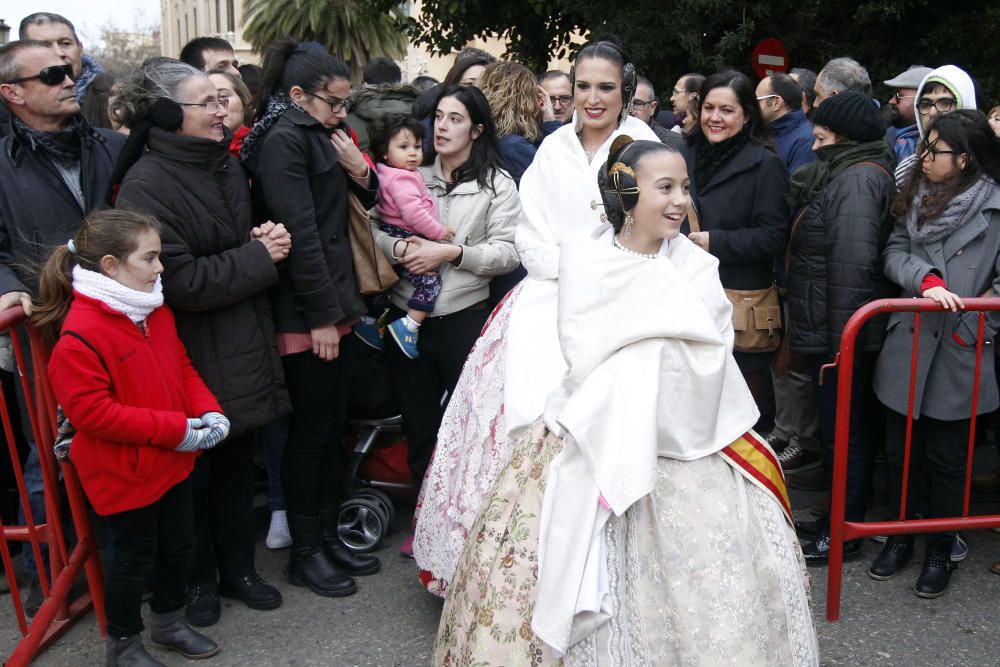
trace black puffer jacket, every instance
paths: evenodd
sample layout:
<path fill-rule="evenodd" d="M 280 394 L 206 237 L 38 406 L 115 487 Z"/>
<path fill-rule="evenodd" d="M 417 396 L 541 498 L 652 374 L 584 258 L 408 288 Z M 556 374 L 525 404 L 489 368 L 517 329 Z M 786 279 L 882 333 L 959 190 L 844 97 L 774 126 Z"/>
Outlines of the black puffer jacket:
<path fill-rule="evenodd" d="M 364 206 L 369 209 L 375 204 L 378 182 L 373 168 L 368 189 L 358 186 L 338 162 L 338 154 L 330 140 L 331 131 L 304 112 L 290 107 L 264 134 L 246 164 L 253 175 L 253 192 L 255 213 L 258 219 L 283 223 L 291 233 L 293 245 L 288 258 L 282 265 L 279 289 L 274 292 L 275 322 L 278 332 L 307 332 L 315 328 L 351 320 L 365 313 L 366 309 L 356 286 L 350 240 L 347 228 L 348 190 L 355 192 Z"/>
<path fill-rule="evenodd" d="M 183 136 L 153 128 L 148 141 L 149 151 L 127 172 L 117 197 L 117 207 L 144 211 L 155 215 L 162 223 L 163 286 L 166 303 L 174 310 L 178 331 L 195 366 L 231 421 L 233 436 L 264 425 L 291 410 L 276 346 L 267 289 L 278 282 L 278 272 L 262 242 L 249 240 L 252 220 L 246 176 L 228 150 L 230 135 L 220 142 Z"/>
<path fill-rule="evenodd" d="M 702 231 L 709 232 L 709 252 L 718 258 L 720 279 L 723 286 L 732 289 L 765 289 L 775 281 L 774 262 L 785 252 L 790 216 L 785 197 L 788 190 L 788 174 L 783 161 L 768 147 L 747 143 L 705 183 L 698 183 L 695 177 L 697 157 L 695 148 L 689 145 L 683 150 L 691 180 L 692 201 L 698 212 Z M 689 231 L 685 222 L 684 233 Z"/>
<path fill-rule="evenodd" d="M 816 198 L 799 213 L 792 229 L 789 246 L 786 300 L 788 305 L 790 345 L 795 352 L 833 356 L 839 348 L 842 331 L 849 318 L 858 308 L 872 300 L 894 296 L 899 291 L 882 274 L 882 251 L 894 224 L 889 211 L 895 191 L 893 177 L 893 159 L 888 150 L 881 159 L 848 167 L 830 181 Z M 879 351 L 884 335 L 884 319 L 869 323 L 862 332 L 860 342 L 865 351 Z"/>

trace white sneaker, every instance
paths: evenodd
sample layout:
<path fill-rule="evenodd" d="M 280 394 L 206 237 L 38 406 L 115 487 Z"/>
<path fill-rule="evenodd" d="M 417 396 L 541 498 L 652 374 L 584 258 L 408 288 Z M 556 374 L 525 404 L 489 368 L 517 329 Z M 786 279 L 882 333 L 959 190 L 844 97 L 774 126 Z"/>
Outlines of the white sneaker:
<path fill-rule="evenodd" d="M 269 549 L 281 549 L 289 547 L 292 542 L 287 521 L 286 511 L 272 511 L 269 529 L 265 543 Z"/>

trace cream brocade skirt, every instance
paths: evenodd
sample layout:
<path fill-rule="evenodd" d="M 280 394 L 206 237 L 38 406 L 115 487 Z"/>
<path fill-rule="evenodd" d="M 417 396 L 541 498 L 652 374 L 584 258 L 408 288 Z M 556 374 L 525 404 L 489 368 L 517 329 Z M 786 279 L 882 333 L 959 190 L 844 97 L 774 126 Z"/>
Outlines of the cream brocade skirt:
<path fill-rule="evenodd" d="M 612 619 L 592 635 L 575 645 L 560 659 L 530 630 L 536 589 L 539 523 L 548 465 L 562 449 L 562 441 L 538 422 L 516 443 L 512 457 L 474 523 L 447 595 L 438 631 L 433 664 L 463 667 L 561 665 L 596 667 L 753 665 L 791 667 L 819 665 L 818 647 L 810 609 L 806 573 L 798 542 L 776 501 L 746 479 L 717 454 L 688 462 L 660 458 L 656 489 L 619 517 L 612 517 L 606 531 Z"/>

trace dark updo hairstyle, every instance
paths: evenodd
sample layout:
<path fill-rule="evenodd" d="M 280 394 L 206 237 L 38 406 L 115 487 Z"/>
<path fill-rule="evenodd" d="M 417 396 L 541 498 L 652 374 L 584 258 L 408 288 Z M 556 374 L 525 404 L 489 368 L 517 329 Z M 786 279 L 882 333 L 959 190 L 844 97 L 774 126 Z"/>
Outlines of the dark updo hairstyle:
<path fill-rule="evenodd" d="M 616 232 L 620 231 L 624 223 L 625 213 L 634 209 L 639 200 L 640 192 L 637 182 L 639 164 L 644 157 L 656 153 L 662 152 L 679 153 L 673 146 L 656 141 L 648 140 L 635 141 L 627 135 L 618 135 L 612 144 L 607 161 L 598 172 L 598 186 L 600 190 L 606 218 Z"/>
<path fill-rule="evenodd" d="M 350 72 L 346 65 L 324 49 L 313 46 L 301 45 L 293 39 L 285 38 L 271 43 L 266 47 L 262 61 L 263 72 L 254 97 L 255 121 L 260 119 L 267 111 L 269 98 L 277 93 L 287 95 L 292 87 L 297 86 L 306 92 L 313 93 L 324 88 L 333 80 L 350 80 Z"/>
<path fill-rule="evenodd" d="M 991 128 L 985 115 L 979 110 L 957 110 L 950 113 L 936 116 L 926 129 L 925 140 L 933 130 L 937 132 L 938 139 L 948 145 L 955 153 L 951 155 L 940 155 L 937 159 L 955 158 L 960 154 L 967 154 L 967 164 L 954 181 L 932 189 L 922 200 L 917 219 L 918 229 L 925 221 L 938 217 L 954 197 L 965 191 L 984 176 L 1000 182 L 1000 141 Z M 900 220 L 905 219 L 910 212 L 924 177 L 919 162 L 914 164 L 892 208 L 892 213 Z M 922 144 L 918 144 L 917 157 L 921 157 Z"/>
<path fill-rule="evenodd" d="M 433 107 L 435 113 L 442 99 L 453 96 L 467 109 L 472 125 L 480 125 L 482 129 L 479 137 L 473 140 L 471 152 L 467 161 L 456 169 L 453 175 L 454 180 L 447 185 L 449 190 L 461 183 L 476 180 L 481 188 L 493 189 L 493 179 L 500 166 L 495 126 L 489 105 L 484 94 L 474 86 L 451 85 L 443 87 Z M 425 163 L 433 163 L 436 156 L 436 151 L 432 144 Z"/>
<path fill-rule="evenodd" d="M 605 33 L 596 36 L 579 50 L 570 69 L 570 76 L 571 86 L 575 93 L 575 68 L 580 61 L 592 58 L 599 58 L 615 64 L 621 69 L 622 85 L 621 91 L 623 108 L 628 108 L 635 94 L 637 85 L 637 73 L 623 45 L 617 36 Z"/>
<path fill-rule="evenodd" d="M 103 256 L 110 255 L 122 262 L 137 249 L 140 235 L 148 230 L 160 234 L 161 226 L 156 218 L 146 213 L 128 210 L 105 209 L 93 212 L 85 218 L 73 239 L 74 251 L 64 244 L 56 247 L 49 256 L 39 275 L 39 293 L 34 305 L 33 323 L 50 349 L 58 338 L 61 327 L 73 300 L 72 269 L 76 265 L 93 272 L 103 273 L 100 263 Z"/>
<path fill-rule="evenodd" d="M 753 144 L 772 147 L 771 136 L 761 113 L 759 105 L 756 99 L 756 88 L 748 76 L 740 72 L 732 70 L 726 70 L 707 77 L 700 90 L 698 100 L 698 110 L 699 118 L 702 113 L 701 107 L 704 103 L 709 93 L 716 88 L 730 88 L 736 96 L 747 120 L 749 128 L 749 141 Z M 692 128 L 688 137 L 689 143 L 707 141 L 702 130 L 700 121 Z"/>
<path fill-rule="evenodd" d="M 81 105 L 81 113 L 93 128 L 116 129 L 112 122 L 112 118 L 109 106 L 109 101 L 112 96 L 115 83 L 115 76 L 109 72 L 103 72 L 93 78 Z"/>
<path fill-rule="evenodd" d="M 402 114 L 387 114 L 372 122 L 368 129 L 369 143 L 369 153 L 376 162 L 386 164 L 386 155 L 392 139 L 400 132 L 408 129 L 418 141 L 422 141 L 424 129 L 422 124 L 414 117 Z"/>

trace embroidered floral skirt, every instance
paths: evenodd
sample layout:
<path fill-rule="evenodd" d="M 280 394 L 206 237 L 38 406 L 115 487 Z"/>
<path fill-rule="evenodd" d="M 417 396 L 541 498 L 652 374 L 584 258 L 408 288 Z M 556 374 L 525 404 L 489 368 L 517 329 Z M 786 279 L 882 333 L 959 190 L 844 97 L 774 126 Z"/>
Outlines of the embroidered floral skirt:
<path fill-rule="evenodd" d="M 777 502 L 734 470 L 720 455 L 686 462 L 659 458 L 656 489 L 618 518 L 611 518 L 606 533 L 612 618 L 596 632 L 572 647 L 561 661 L 530 630 L 536 589 L 539 522 L 548 465 L 562 449 L 562 442 L 538 423 L 516 443 L 508 468 L 504 469 L 472 528 L 447 595 L 435 647 L 434 665 L 490 666 L 494 665 L 657 666 L 761 665 L 810 666 L 819 664 L 805 571 L 798 543 Z"/>

